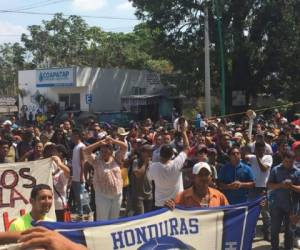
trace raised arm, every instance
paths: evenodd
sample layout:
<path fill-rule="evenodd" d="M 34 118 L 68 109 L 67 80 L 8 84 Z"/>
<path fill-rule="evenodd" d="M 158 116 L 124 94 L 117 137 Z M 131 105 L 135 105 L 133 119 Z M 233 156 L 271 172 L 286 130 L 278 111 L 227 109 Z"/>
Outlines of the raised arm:
<path fill-rule="evenodd" d="M 90 155 L 98 148 L 101 146 L 106 144 L 105 140 L 100 140 L 102 141 L 98 141 L 88 146 L 87 146 L 82 150 L 83 154 Z"/>

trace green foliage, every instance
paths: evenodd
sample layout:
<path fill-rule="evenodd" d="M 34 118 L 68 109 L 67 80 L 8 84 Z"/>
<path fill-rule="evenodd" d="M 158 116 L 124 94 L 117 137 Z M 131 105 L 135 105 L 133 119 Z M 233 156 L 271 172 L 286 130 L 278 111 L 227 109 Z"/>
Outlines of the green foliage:
<path fill-rule="evenodd" d="M 10 44 L 12 43 L 7 43 L 0 45 L 0 96 L 14 96 L 16 92 L 18 84 L 17 83 L 17 70 L 24 68 L 25 64 L 25 49 L 18 43 Z"/>
<path fill-rule="evenodd" d="M 216 26 L 216 10 L 219 6 L 224 37 L 226 78 L 228 99 L 231 103 L 231 90 L 246 90 L 248 96 L 254 96 L 260 92 L 269 94 L 270 93 L 277 97 L 284 96 L 293 100 L 300 99 L 294 94 L 300 90 L 299 80 L 300 76 L 298 68 L 300 64 L 300 2 L 296 0 L 283 1 L 265 0 L 253 0 L 235 1 L 213 0 L 209 2 L 209 19 L 211 47 L 211 56 L 212 84 L 215 93 L 219 92 L 218 37 Z M 194 93 L 202 92 L 203 88 L 202 83 L 204 79 L 203 49 L 204 45 L 204 5 L 207 1 L 181 0 L 130 0 L 137 9 L 136 14 L 140 19 L 145 20 L 153 30 L 160 30 L 160 43 L 163 56 L 173 63 L 176 71 L 182 75 L 188 75 L 187 80 L 192 82 Z M 192 83 L 186 82 L 187 86 Z"/>

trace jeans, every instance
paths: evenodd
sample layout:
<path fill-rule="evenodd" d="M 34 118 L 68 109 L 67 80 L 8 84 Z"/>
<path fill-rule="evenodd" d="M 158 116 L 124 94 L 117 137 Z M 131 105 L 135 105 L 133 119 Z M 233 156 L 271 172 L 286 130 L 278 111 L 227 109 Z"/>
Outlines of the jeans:
<path fill-rule="evenodd" d="M 139 198 L 134 199 L 130 199 L 130 197 L 129 196 L 130 202 L 127 203 L 128 217 L 129 216 L 133 216 L 143 214 L 149 212 L 153 210 L 153 200 L 151 199 L 137 199 Z"/>
<path fill-rule="evenodd" d="M 263 230 L 264 236 L 268 236 L 268 235 L 270 232 L 271 219 L 270 216 L 268 204 L 267 199 L 264 206 L 262 206 L 261 211 L 262 218 L 263 224 Z M 251 201 L 255 200 L 265 195 L 266 195 L 266 188 L 260 187 L 256 187 L 250 190 L 248 200 Z"/>
<path fill-rule="evenodd" d="M 279 250 L 279 235 L 282 223 L 283 225 L 284 223 L 284 248 L 285 250 L 289 250 L 293 249 L 293 234 L 290 229 L 290 219 L 289 221 L 290 212 L 288 212 L 282 209 L 277 207 L 273 207 L 271 210 L 271 242 L 272 250 Z"/>
<path fill-rule="evenodd" d="M 81 183 L 73 180 L 71 185 L 73 193 L 75 206 L 75 213 L 77 213 L 81 215 L 83 214 L 83 210 L 82 199 L 84 188 L 84 184 Z"/>
<path fill-rule="evenodd" d="M 115 219 L 119 217 L 122 200 L 122 193 L 117 195 L 113 197 L 109 197 L 99 193 L 98 194 L 96 190 L 95 196 L 96 212 L 96 216 L 97 220 L 106 220 Z"/>

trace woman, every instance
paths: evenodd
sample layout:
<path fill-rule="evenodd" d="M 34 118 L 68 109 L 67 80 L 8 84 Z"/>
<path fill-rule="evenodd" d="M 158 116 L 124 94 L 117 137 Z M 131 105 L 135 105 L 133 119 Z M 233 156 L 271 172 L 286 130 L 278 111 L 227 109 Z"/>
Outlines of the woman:
<path fill-rule="evenodd" d="M 127 144 L 119 140 L 113 139 L 110 137 L 106 137 L 106 139 L 95 143 L 90 145 L 83 149 L 83 152 L 86 160 L 91 164 L 94 169 L 94 176 L 93 183 L 95 191 L 95 196 L 96 210 L 97 220 L 107 220 L 117 218 L 119 217 L 120 210 L 122 199 L 122 191 L 123 183 L 121 173 L 121 169 L 127 149 Z M 113 144 L 119 147 L 119 150 L 114 154 L 113 148 Z M 96 156 L 93 152 L 100 147 L 100 155 Z"/>
<path fill-rule="evenodd" d="M 46 146 L 44 152 L 44 158 L 52 157 L 53 163 L 53 173 L 52 171 L 53 182 L 54 196 L 55 210 L 57 221 L 64 221 L 64 212 L 67 205 L 67 187 L 70 175 L 70 169 L 65 163 L 65 155 L 66 151 L 63 145 L 56 145 L 52 144 Z"/>

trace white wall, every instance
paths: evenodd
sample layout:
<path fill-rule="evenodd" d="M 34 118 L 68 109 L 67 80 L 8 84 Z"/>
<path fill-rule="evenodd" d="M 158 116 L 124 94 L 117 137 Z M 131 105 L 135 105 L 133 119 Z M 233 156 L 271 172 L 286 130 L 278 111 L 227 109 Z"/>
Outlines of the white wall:
<path fill-rule="evenodd" d="M 27 105 L 28 109 L 28 115 L 30 111 L 34 114 L 40 108 L 34 101 L 34 96 L 37 91 L 51 100 L 58 103 L 59 99 L 58 94 L 63 94 L 80 93 L 80 107 L 82 111 L 89 111 L 89 106 L 86 102 L 87 87 L 42 87 L 36 88 L 36 70 L 26 70 L 24 71 L 18 71 L 19 88 L 26 90 L 26 95 L 23 99 L 19 97 L 19 111 L 23 105 Z"/>

